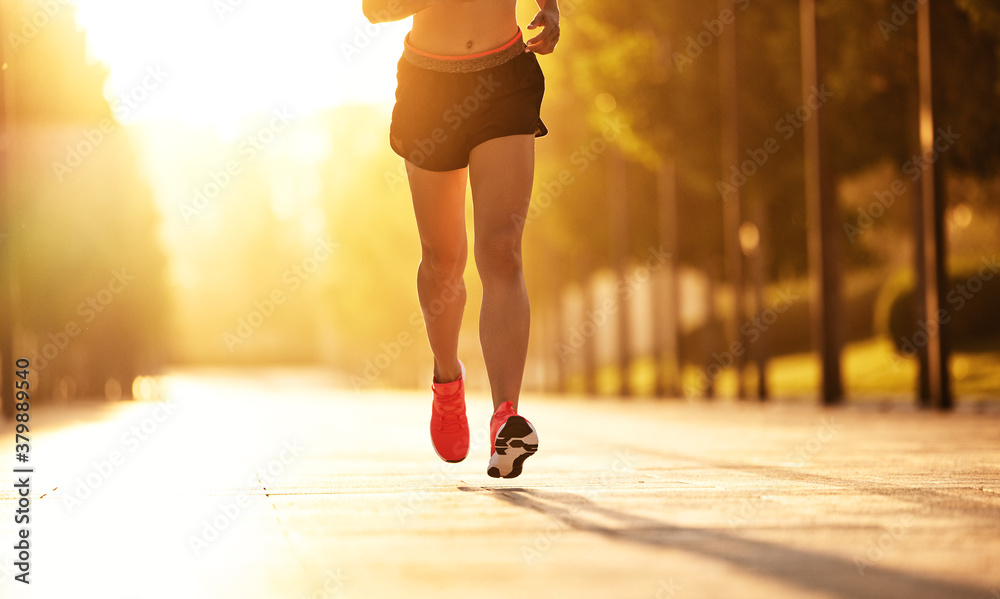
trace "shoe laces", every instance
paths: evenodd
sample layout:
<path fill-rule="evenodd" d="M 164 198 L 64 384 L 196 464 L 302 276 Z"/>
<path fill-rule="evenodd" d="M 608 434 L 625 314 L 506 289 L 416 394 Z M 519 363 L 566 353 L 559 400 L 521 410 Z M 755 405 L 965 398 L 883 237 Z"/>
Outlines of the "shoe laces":
<path fill-rule="evenodd" d="M 454 432 L 462 429 L 464 414 L 465 416 L 465 406 L 460 393 L 447 397 L 435 397 L 433 404 L 433 408 L 439 419 L 438 429 L 447 432 Z"/>

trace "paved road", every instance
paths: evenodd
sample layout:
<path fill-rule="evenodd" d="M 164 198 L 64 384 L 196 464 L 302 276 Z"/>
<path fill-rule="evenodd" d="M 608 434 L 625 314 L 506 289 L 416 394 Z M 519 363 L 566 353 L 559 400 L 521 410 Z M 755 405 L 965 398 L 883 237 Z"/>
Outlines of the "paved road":
<path fill-rule="evenodd" d="M 1000 598 L 1000 421 L 999 417 L 796 407 L 605 401 L 525 397 L 521 409 L 539 428 L 540 450 L 517 480 L 499 481 L 486 477 L 488 399 L 472 396 L 473 454 L 459 465 L 440 463 L 429 446 L 427 400 L 421 393 L 393 392 L 358 394 L 336 390 L 321 375 L 273 371 L 263 374 L 187 373 L 165 379 L 162 400 L 57 409 L 37 407 L 32 416 L 31 586 L 13 581 L 16 495 L 10 466 L 0 474 L 0 597 L 198 598 L 567 597 L 578 598 L 819 597 Z M 2 463 L 13 464 L 11 425 L 0 428 Z"/>

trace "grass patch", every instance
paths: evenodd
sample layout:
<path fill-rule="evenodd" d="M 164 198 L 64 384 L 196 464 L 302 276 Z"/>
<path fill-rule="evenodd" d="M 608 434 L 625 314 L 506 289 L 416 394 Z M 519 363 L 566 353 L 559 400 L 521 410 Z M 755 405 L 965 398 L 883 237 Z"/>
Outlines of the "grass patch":
<path fill-rule="evenodd" d="M 878 337 L 846 345 L 842 356 L 842 368 L 847 402 L 909 403 L 915 401 L 918 366 L 916 359 L 902 357 L 888 338 Z M 1000 400 L 1000 352 L 981 352 L 977 353 L 953 353 L 951 361 L 953 388 L 957 402 L 974 404 Z M 816 355 L 805 353 L 775 357 L 768 362 L 768 386 L 772 397 L 782 401 L 815 400 L 819 383 L 820 363 Z M 655 393 L 656 365 L 652 358 L 644 357 L 632 361 L 629 375 L 633 396 L 651 396 Z M 703 394 L 706 383 L 705 368 L 687 364 L 681 370 L 682 395 L 699 397 Z M 596 375 L 596 390 L 599 395 L 617 395 L 620 383 L 620 372 L 616 365 L 599 366 Z M 737 388 L 737 372 L 732 368 L 719 370 L 713 380 L 716 397 L 733 397 Z M 748 363 L 744 376 L 745 389 L 750 393 L 755 392 L 758 373 L 753 363 Z M 583 375 L 575 372 L 568 380 L 570 392 L 582 393 L 585 387 Z"/>

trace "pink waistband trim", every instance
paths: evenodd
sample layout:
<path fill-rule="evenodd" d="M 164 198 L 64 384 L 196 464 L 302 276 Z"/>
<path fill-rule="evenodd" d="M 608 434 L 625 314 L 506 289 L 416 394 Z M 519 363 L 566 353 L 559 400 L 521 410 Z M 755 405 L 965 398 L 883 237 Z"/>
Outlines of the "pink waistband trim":
<path fill-rule="evenodd" d="M 404 39 L 404 45 L 403 58 L 415 66 L 431 70 L 443 72 L 474 72 L 501 65 L 514 58 L 525 51 L 525 46 L 520 27 L 513 38 L 500 47 L 482 52 L 467 55 L 451 56 L 445 56 L 433 54 L 419 50 L 409 44 L 409 33 Z"/>

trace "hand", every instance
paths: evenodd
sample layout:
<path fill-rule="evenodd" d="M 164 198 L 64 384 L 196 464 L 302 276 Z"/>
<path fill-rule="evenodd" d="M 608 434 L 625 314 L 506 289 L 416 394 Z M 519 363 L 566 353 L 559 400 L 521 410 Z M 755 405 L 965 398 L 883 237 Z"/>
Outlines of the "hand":
<path fill-rule="evenodd" d="M 535 29 L 539 27 L 543 28 L 542 32 L 527 41 L 527 47 L 526 51 L 538 54 L 547 54 L 553 51 L 559 39 L 560 32 L 558 11 L 548 9 L 544 9 L 538 12 L 527 28 L 529 30 Z"/>

